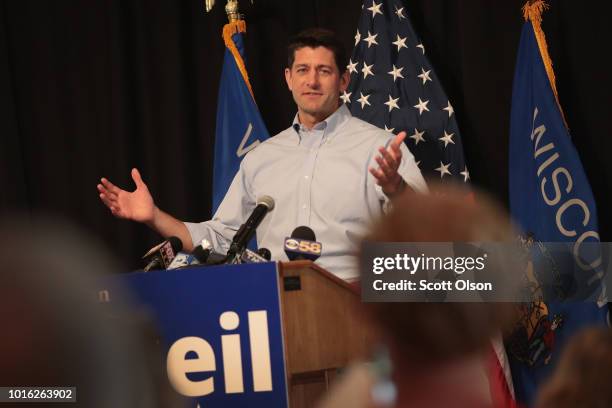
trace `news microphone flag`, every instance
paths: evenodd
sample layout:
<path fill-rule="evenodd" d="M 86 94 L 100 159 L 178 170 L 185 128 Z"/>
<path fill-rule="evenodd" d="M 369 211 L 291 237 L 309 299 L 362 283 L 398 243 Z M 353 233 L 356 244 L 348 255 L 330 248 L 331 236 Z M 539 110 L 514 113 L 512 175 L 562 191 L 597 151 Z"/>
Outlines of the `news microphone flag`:
<path fill-rule="evenodd" d="M 596 205 L 589 183 L 576 150 L 573 145 L 558 101 L 551 61 L 546 50 L 544 35 L 540 27 L 541 13 L 547 6 L 539 0 L 523 6 L 525 22 L 522 30 L 514 77 L 510 131 L 509 166 L 510 211 L 513 217 L 525 233 L 525 239 L 538 245 L 547 242 L 568 242 L 568 254 L 552 254 L 551 263 L 576 262 L 576 258 L 568 255 L 582 242 L 599 242 Z M 539 385 L 548 377 L 566 341 L 584 326 L 605 324 L 607 309 L 604 305 L 605 290 L 601 287 L 599 302 L 535 302 L 523 305 L 521 320 L 506 343 L 517 401 L 528 406 L 532 405 Z"/>
<path fill-rule="evenodd" d="M 425 45 L 420 41 L 411 24 L 404 2 L 383 0 L 379 2 L 364 0 L 355 38 L 354 49 L 347 68 L 350 74 L 349 89 L 340 98 L 349 108 L 352 115 L 395 134 L 406 130 L 406 142 L 424 176 L 444 182 L 455 179 L 460 183 L 466 183 L 470 177 L 466 166 L 461 138 L 453 107 L 427 57 Z"/>
<path fill-rule="evenodd" d="M 257 107 L 247 73 L 244 56 L 244 48 L 242 33 L 246 32 L 246 23 L 242 19 L 226 24 L 223 29 L 223 37 L 226 48 L 219 89 L 215 141 L 215 151 L 213 171 L 213 214 L 217 210 L 238 170 L 243 157 L 261 142 L 268 138 L 269 134 Z"/>

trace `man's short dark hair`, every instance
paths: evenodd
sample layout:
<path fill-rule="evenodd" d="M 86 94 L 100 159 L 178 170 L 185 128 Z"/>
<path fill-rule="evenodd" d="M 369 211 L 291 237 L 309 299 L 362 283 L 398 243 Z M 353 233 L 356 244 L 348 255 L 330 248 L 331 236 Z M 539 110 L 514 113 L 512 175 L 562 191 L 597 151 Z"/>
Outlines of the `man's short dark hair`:
<path fill-rule="evenodd" d="M 290 40 L 288 46 L 288 67 L 292 68 L 295 58 L 295 52 L 300 49 L 306 47 L 312 48 L 323 47 L 329 49 L 334 54 L 335 62 L 341 74 L 346 70 L 347 60 L 346 52 L 344 46 L 339 40 L 333 31 L 322 28 L 309 28 L 299 33 Z"/>

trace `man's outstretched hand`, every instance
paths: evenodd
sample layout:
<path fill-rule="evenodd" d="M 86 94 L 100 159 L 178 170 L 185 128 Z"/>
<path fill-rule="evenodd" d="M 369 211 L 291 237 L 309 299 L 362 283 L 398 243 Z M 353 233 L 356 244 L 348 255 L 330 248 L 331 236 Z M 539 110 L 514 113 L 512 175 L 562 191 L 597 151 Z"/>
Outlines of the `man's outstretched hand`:
<path fill-rule="evenodd" d="M 400 147 L 406 136 L 406 132 L 402 131 L 392 141 L 387 148 L 383 147 L 378 148 L 380 155 L 375 158 L 379 167 L 376 169 L 370 167 L 369 172 L 375 177 L 377 184 L 381 186 L 384 193 L 389 197 L 393 196 L 403 191 L 406 185 L 404 181 L 397 171 L 401 162 L 402 155 Z"/>
<path fill-rule="evenodd" d="M 97 185 L 99 196 L 102 201 L 110 210 L 115 217 L 146 223 L 152 222 L 156 208 L 152 197 L 146 184 L 144 183 L 138 170 L 135 168 L 130 172 L 136 188 L 132 193 L 119 188 L 105 178 L 101 178 L 101 183 Z"/>

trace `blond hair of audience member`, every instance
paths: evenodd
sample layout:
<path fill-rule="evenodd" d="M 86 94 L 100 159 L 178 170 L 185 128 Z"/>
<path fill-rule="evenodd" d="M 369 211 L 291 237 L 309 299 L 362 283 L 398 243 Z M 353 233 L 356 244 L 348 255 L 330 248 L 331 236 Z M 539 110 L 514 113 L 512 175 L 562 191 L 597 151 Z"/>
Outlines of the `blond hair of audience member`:
<path fill-rule="evenodd" d="M 589 328 L 579 333 L 570 340 L 563 353 L 554 374 L 542 388 L 537 401 L 537 408 L 564 408 L 568 407 L 603 408 L 612 407 L 612 389 L 609 384 L 612 376 L 612 328 Z"/>
<path fill-rule="evenodd" d="M 364 305 L 374 325 L 378 327 L 390 351 L 393 368 L 392 380 L 397 391 L 396 407 L 486 407 L 492 405 L 484 363 L 484 352 L 488 349 L 492 336 L 498 333 L 507 317 L 506 305 L 487 303 L 397 303 L 370 303 Z M 465 191 L 434 187 L 428 195 L 407 193 L 397 199 L 391 212 L 374 225 L 366 240 L 382 242 L 458 242 L 481 241 L 511 241 L 517 236 L 506 212 L 484 196 L 467 197 Z M 362 401 L 354 407 L 378 407 L 372 397 L 371 392 L 376 380 L 364 370 L 356 369 L 337 385 L 336 391 L 327 397 L 322 406 L 326 408 L 346 406 L 345 401 Z"/>

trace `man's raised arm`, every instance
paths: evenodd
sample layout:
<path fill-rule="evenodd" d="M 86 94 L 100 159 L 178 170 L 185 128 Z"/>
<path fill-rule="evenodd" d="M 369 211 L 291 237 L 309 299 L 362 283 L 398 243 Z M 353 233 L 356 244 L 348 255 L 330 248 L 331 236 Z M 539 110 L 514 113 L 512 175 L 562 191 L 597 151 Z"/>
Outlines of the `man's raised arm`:
<path fill-rule="evenodd" d="M 101 183 L 97 185 L 99 196 L 102 201 L 110 210 L 115 217 L 144 223 L 157 232 L 165 238 L 175 236 L 181 239 L 185 251 L 191 251 L 193 247 L 191 236 L 184 223 L 161 210 L 155 204 L 153 198 L 146 184 L 144 183 L 138 170 L 135 168 L 130 172 L 136 188 L 133 192 L 129 192 L 118 187 L 105 178 L 101 178 Z"/>

